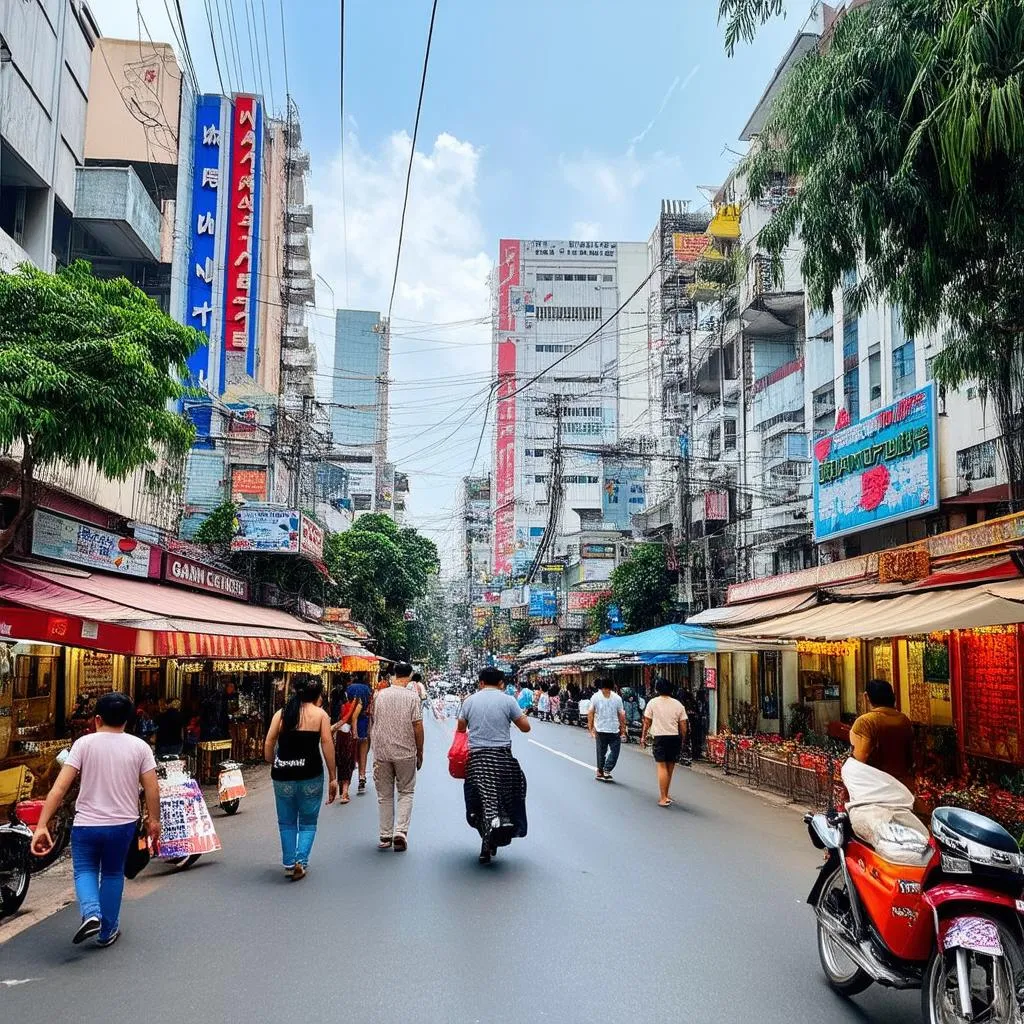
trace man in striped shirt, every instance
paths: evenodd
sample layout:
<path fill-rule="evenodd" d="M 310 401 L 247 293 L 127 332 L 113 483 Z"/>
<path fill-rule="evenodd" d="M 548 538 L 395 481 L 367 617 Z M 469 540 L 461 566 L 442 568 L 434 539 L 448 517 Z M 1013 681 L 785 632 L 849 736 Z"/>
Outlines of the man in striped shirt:
<path fill-rule="evenodd" d="M 406 851 L 408 844 L 408 831 L 412 812 L 416 773 L 422 765 L 424 733 L 422 718 L 422 705 L 417 692 L 409 686 L 413 673 L 412 665 L 400 662 L 395 668 L 390 686 L 377 692 L 374 699 L 372 740 L 374 753 L 373 775 L 379 803 L 379 850 L 393 849 L 398 852 Z M 395 795 L 397 789 L 397 821 L 395 811 Z"/>

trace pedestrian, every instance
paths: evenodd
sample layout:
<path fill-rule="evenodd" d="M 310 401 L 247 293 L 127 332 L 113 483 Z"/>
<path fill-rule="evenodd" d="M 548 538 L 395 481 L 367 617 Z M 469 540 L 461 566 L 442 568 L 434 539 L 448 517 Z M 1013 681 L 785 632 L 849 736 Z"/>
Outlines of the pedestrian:
<path fill-rule="evenodd" d="M 407 848 L 417 771 L 422 767 L 424 735 L 422 704 L 417 692 L 410 687 L 414 669 L 407 663 L 397 663 L 389 689 L 380 691 L 376 694 L 373 724 L 374 748 L 373 776 L 379 804 L 379 850 L 392 848 L 397 852 L 404 852 Z M 395 808 L 396 789 L 398 797 L 397 819 Z"/>
<path fill-rule="evenodd" d="M 499 848 L 510 844 L 513 838 L 527 836 L 525 776 L 511 749 L 511 724 L 525 734 L 532 729 L 529 720 L 514 698 L 502 690 L 504 672 L 488 667 L 479 671 L 479 689 L 463 702 L 457 725 L 457 732 L 468 732 L 469 755 L 464 788 L 467 822 L 481 837 L 480 863 L 489 863 Z"/>
<path fill-rule="evenodd" d="M 538 690 L 539 695 L 537 699 L 537 716 L 542 720 L 550 720 L 550 696 L 546 689 L 539 687 Z"/>
<path fill-rule="evenodd" d="M 672 804 L 669 794 L 674 769 L 681 753 L 683 741 L 686 737 L 688 720 L 686 711 L 681 702 L 672 696 L 674 688 L 672 682 L 660 677 L 656 683 L 656 696 L 645 705 L 641 741 L 641 746 L 645 745 L 649 734 L 653 738 L 652 751 L 656 764 L 659 787 L 659 806 L 666 807 Z"/>
<path fill-rule="evenodd" d="M 612 772 L 620 754 L 622 740 L 626 735 L 626 718 L 622 697 L 614 691 L 611 680 L 605 677 L 597 680 L 597 690 L 591 699 L 588 714 L 588 729 L 590 736 L 596 740 L 596 781 L 613 782 Z"/>
<path fill-rule="evenodd" d="M 551 685 L 549 692 L 550 698 L 550 717 L 553 722 L 560 721 L 562 697 L 559 685 L 556 683 Z"/>
<path fill-rule="evenodd" d="M 159 701 L 159 713 L 155 721 L 156 729 L 156 758 L 180 757 L 182 752 L 184 729 L 185 722 L 181 713 L 181 703 L 178 699 L 169 701 Z"/>
<path fill-rule="evenodd" d="M 334 737 L 336 769 L 340 787 L 340 804 L 346 804 L 350 802 L 349 792 L 357 755 L 357 745 L 354 723 L 357 719 L 361 709 L 361 703 L 349 697 L 345 687 L 338 686 L 332 690 L 332 707 L 335 711 L 332 732 Z"/>
<path fill-rule="evenodd" d="M 518 695 L 518 703 L 523 712 L 528 715 L 532 713 L 534 702 L 534 692 L 528 681 L 523 684 Z"/>
<path fill-rule="evenodd" d="M 913 727 L 909 718 L 895 707 L 896 700 L 894 690 L 890 683 L 882 679 L 871 679 L 866 686 L 865 693 L 869 710 L 855 720 L 850 732 L 854 758 L 894 777 L 914 793 L 915 789 Z"/>
<path fill-rule="evenodd" d="M 357 795 L 364 795 L 366 790 L 368 752 L 370 745 L 370 707 L 373 694 L 369 686 L 364 680 L 364 673 L 359 673 L 356 681 L 347 687 L 347 698 L 358 702 L 360 709 L 355 721 L 356 758 L 358 771 L 358 782 Z"/>
<path fill-rule="evenodd" d="M 282 849 L 282 864 L 291 880 L 301 880 L 307 873 L 310 854 L 315 839 L 319 812 L 323 794 L 323 770 L 326 762 L 328 777 L 328 804 L 333 803 L 338 793 L 334 746 L 329 716 L 323 709 L 323 682 L 312 675 L 301 675 L 294 681 L 292 694 L 282 710 L 275 712 L 264 745 L 265 760 L 270 763 Z"/>
<path fill-rule="evenodd" d="M 425 704 L 428 695 L 427 690 L 423 682 L 421 673 L 415 672 L 411 678 L 409 687 L 417 696 L 425 710 Z"/>
<path fill-rule="evenodd" d="M 133 711 L 132 701 L 125 693 L 113 692 L 102 695 L 96 703 L 95 731 L 75 741 L 46 799 L 34 832 L 31 849 L 34 855 L 44 856 L 54 845 L 47 825 L 79 775 L 80 785 L 71 837 L 74 883 L 82 921 L 72 940 L 76 945 L 96 935 L 99 947 L 111 946 L 120 936 L 119 916 L 124 884 L 124 864 L 139 823 L 139 785 L 145 794 L 148 838 L 154 849 L 160 837 L 160 800 L 153 751 L 146 742 L 125 732 Z"/>

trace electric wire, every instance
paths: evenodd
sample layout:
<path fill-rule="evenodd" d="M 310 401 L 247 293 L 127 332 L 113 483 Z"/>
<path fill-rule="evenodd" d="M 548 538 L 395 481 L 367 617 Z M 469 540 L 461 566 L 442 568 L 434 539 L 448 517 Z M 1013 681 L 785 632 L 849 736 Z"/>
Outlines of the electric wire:
<path fill-rule="evenodd" d="M 217 46 L 215 38 L 210 0 L 204 0 L 207 22 L 209 30 L 211 44 L 219 86 L 222 95 L 226 95 L 224 80 L 221 69 Z"/>
<path fill-rule="evenodd" d="M 270 44 L 268 22 L 266 8 L 266 0 L 260 0 L 264 33 L 264 44 L 272 110 L 277 110 L 273 78 L 273 67 L 270 55 Z"/>
<path fill-rule="evenodd" d="M 345 139 L 346 130 L 345 115 L 345 0 L 339 0 L 339 106 L 340 124 L 339 157 L 341 176 L 341 191 L 340 198 L 342 218 L 343 261 L 345 280 L 345 292 L 346 306 L 350 306 L 350 285 L 347 222 Z"/>

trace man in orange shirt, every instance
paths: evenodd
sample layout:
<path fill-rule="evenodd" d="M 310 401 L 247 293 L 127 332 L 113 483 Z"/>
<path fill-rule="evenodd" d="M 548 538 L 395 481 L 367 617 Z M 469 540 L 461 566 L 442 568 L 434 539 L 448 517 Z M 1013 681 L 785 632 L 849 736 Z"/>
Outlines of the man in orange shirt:
<path fill-rule="evenodd" d="M 910 719 L 895 707 L 895 695 L 890 682 L 874 678 L 865 686 L 869 711 L 858 717 L 851 728 L 850 736 L 854 758 L 893 776 L 913 792 L 915 781 L 913 759 L 913 728 Z"/>

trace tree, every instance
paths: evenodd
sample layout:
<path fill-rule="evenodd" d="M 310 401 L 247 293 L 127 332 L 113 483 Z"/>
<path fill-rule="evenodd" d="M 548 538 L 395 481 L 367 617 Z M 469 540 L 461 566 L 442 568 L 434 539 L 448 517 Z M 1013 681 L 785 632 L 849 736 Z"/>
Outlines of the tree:
<path fill-rule="evenodd" d="M 656 627 L 668 621 L 672 615 L 674 588 L 672 576 L 667 567 L 664 544 L 640 543 L 633 548 L 628 558 L 613 570 L 611 577 L 612 600 L 619 605 L 628 632 L 636 632 Z"/>
<path fill-rule="evenodd" d="M 0 531 L 0 556 L 10 549 L 17 533 L 36 507 L 36 471 L 54 463 L 92 466 L 112 480 L 122 480 L 138 469 L 189 449 L 194 433 L 192 425 L 171 407 L 184 395 L 185 361 L 202 340 L 202 334 L 167 317 L 153 300 L 125 279 L 101 280 L 93 276 L 89 263 L 79 261 L 50 275 L 26 264 L 11 273 L 0 273 L 0 446 L 20 448 L 18 507 L 10 523 Z"/>
<path fill-rule="evenodd" d="M 995 408 L 1014 504 L 1021 502 L 1024 466 L 1024 248 L 1024 6 L 1012 0 L 875 0 L 840 17 L 824 45 L 808 54 L 785 80 L 756 146 L 743 165 L 753 201 L 763 197 L 781 172 L 800 184 L 797 192 L 777 210 L 759 238 L 778 273 L 782 254 L 795 233 L 803 244 L 802 271 L 811 303 L 826 312 L 831 310 L 833 291 L 858 264 L 863 274 L 844 300 L 855 312 L 879 298 L 896 306 L 908 336 L 941 329 L 945 343 L 933 367 L 939 386 L 955 389 L 974 379 Z M 722 0 L 743 26 L 769 6 L 748 0 Z"/>
<path fill-rule="evenodd" d="M 734 54 L 737 43 L 741 40 L 752 41 L 759 26 L 771 19 L 784 13 L 784 0 L 720 0 L 718 16 L 720 21 L 726 21 L 725 38 L 726 50 L 730 57 Z"/>

